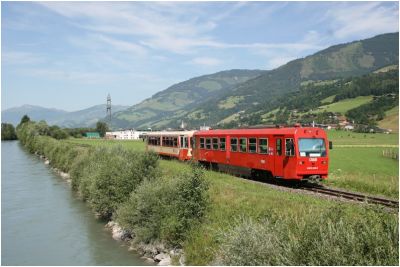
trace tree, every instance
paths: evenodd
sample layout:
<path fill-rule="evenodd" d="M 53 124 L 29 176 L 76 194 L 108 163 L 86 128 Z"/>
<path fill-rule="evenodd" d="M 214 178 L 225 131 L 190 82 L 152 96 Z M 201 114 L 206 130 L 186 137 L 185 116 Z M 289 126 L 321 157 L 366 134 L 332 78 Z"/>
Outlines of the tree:
<path fill-rule="evenodd" d="M 109 130 L 108 125 L 104 122 L 98 121 L 96 125 L 96 131 L 99 132 L 100 136 L 103 137 L 104 137 L 106 132 Z"/>
<path fill-rule="evenodd" d="M 16 140 L 17 138 L 14 126 L 12 124 L 6 123 L 1 123 L 1 140 Z"/>
<path fill-rule="evenodd" d="M 31 121 L 28 115 L 25 114 L 21 119 L 20 124 L 21 126 L 23 123 L 30 122 Z"/>

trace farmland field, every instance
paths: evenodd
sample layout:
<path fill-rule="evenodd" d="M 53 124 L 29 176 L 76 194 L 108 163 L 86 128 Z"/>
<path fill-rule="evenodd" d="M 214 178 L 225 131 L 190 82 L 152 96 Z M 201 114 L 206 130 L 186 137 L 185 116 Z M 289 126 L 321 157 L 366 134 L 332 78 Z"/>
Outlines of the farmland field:
<path fill-rule="evenodd" d="M 382 120 L 378 122 L 379 127 L 387 129 L 391 129 L 394 132 L 398 133 L 399 125 L 399 106 L 397 106 L 385 112 L 386 117 Z"/>
<path fill-rule="evenodd" d="M 328 139 L 333 142 L 334 147 L 338 145 L 341 146 L 348 146 L 352 145 L 359 146 L 388 146 L 386 147 L 397 146 L 398 148 L 399 142 L 399 136 L 397 133 L 389 134 L 378 133 L 374 134 L 370 134 L 358 133 L 349 131 L 335 130 L 327 131 L 328 135 Z"/>
<path fill-rule="evenodd" d="M 338 112 L 342 114 L 344 114 L 349 110 L 357 107 L 370 102 L 372 101 L 372 96 L 360 96 L 353 99 L 347 99 L 339 101 L 334 103 L 319 107 L 320 112 L 326 111 L 329 112 Z"/>

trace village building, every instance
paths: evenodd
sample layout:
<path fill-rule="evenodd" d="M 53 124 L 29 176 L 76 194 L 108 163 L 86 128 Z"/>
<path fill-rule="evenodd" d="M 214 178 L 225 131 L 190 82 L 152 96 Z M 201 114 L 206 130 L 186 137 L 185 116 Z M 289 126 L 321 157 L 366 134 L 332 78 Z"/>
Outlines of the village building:
<path fill-rule="evenodd" d="M 137 131 L 133 129 L 128 129 L 126 130 L 122 130 L 110 132 L 106 132 L 105 138 L 108 139 L 127 140 L 137 140 L 143 138 L 143 136 L 148 132 L 142 131 Z"/>

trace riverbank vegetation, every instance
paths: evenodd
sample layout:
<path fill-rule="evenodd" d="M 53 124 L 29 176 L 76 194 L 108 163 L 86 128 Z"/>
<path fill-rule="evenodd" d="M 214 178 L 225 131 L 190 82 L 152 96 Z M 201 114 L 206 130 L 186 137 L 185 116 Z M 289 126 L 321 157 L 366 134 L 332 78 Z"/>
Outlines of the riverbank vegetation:
<path fill-rule="evenodd" d="M 17 138 L 14 126 L 11 124 L 5 123 L 1 123 L 1 140 L 16 140 Z"/>
<path fill-rule="evenodd" d="M 181 247 L 185 250 L 186 265 L 208 265 L 212 264 L 235 265 L 398 265 L 398 215 L 374 206 L 344 203 L 302 194 L 277 190 L 273 188 L 218 172 L 206 171 L 196 166 L 172 160 L 158 160 L 157 156 L 143 152 L 144 144 L 140 142 L 56 140 L 52 137 L 36 135 L 34 123 L 29 122 L 17 130 L 22 143 L 32 152 L 37 152 L 46 156 L 54 167 L 70 173 L 72 181 L 72 185 L 100 216 L 114 219 L 132 234 L 135 242 L 149 243 L 160 241 L 174 248 Z"/>
<path fill-rule="evenodd" d="M 189 172 L 175 173 L 171 175 L 163 175 L 158 165 L 158 158 L 156 154 L 132 151 L 121 146 L 103 147 L 84 146 L 57 140 L 46 135 L 40 135 L 39 126 L 33 122 L 27 122 L 20 125 L 17 132 L 20 141 L 31 152 L 45 156 L 53 167 L 70 174 L 72 187 L 90 206 L 99 217 L 108 220 L 115 220 L 125 227 L 134 238 L 134 242 L 145 242 L 150 243 L 160 241 L 175 247 L 181 247 L 190 229 L 199 223 L 207 210 L 208 202 L 207 186 L 202 168 L 194 164 Z"/>

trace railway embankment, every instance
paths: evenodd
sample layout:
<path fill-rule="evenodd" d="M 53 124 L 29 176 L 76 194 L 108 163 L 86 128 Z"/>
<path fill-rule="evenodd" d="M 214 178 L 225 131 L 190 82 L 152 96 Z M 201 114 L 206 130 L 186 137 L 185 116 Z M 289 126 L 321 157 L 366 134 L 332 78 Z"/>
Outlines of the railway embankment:
<path fill-rule="evenodd" d="M 108 219 L 111 234 L 132 244 L 132 248 L 164 264 L 168 264 L 168 257 L 172 264 L 205 265 L 215 264 L 224 265 L 399 265 L 398 214 L 389 212 L 377 206 L 364 206 L 321 199 L 306 195 L 280 191 L 225 174 L 209 171 L 175 161 L 163 161 L 151 154 L 137 152 L 117 146 L 82 146 L 34 134 L 35 123 L 19 128 L 19 139 L 31 151 L 46 156 L 51 166 L 71 176 L 71 186 L 99 217 Z"/>

